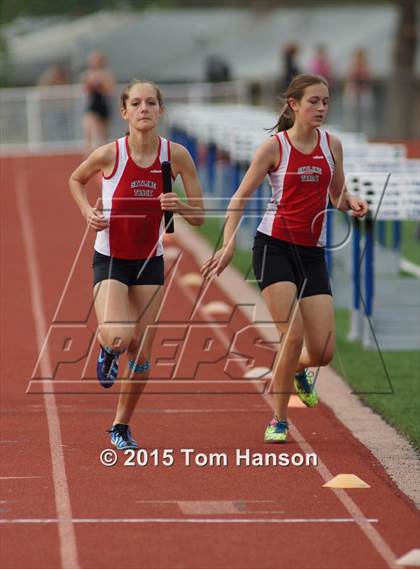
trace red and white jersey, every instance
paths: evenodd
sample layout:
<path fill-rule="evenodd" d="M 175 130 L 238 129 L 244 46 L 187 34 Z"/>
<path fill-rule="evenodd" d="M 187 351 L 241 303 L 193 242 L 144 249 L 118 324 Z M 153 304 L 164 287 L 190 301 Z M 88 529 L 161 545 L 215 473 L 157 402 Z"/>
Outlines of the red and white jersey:
<path fill-rule="evenodd" d="M 328 190 L 334 171 L 335 164 L 329 143 L 329 137 L 327 132 L 317 129 L 318 141 L 313 151 L 309 154 L 302 153 L 292 145 L 286 131 L 275 134 L 280 148 L 280 160 L 275 169 L 269 173 L 269 178 L 272 189 L 272 197 L 262 220 L 259 226 L 258 231 L 279 239 L 296 244 L 308 246 L 326 246 L 326 210 L 328 203 Z"/>
<path fill-rule="evenodd" d="M 162 236 L 165 228 L 163 212 L 161 209 L 159 197 L 163 190 L 163 184 L 161 162 L 170 160 L 170 146 L 167 140 L 160 137 L 157 156 L 153 164 L 147 168 L 140 167 L 131 159 L 128 143 L 128 136 L 115 140 L 116 148 L 116 159 L 114 169 L 110 176 L 102 178 L 102 198 L 103 214 L 109 221 L 108 229 L 98 232 L 94 246 L 96 251 L 102 254 L 123 259 L 145 259 L 163 254 Z"/>

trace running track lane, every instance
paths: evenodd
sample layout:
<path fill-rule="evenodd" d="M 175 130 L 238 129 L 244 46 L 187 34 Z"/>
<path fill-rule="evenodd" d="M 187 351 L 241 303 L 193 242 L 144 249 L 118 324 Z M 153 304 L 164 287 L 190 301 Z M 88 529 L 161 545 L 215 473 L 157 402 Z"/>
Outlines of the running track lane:
<path fill-rule="evenodd" d="M 3 271 L 2 322 L 8 322 L 3 338 L 1 441 L 2 458 L 1 481 L 2 539 L 1 566 L 17 568 L 59 567 L 110 568 L 257 568 L 376 568 L 394 566 L 392 561 L 417 545 L 418 517 L 410 502 L 397 490 L 375 459 L 336 419 L 332 412 L 322 404 L 315 410 L 292 408 L 290 417 L 297 428 L 291 441 L 280 449 L 261 445 L 262 432 L 271 413 L 265 399 L 250 385 L 228 377 L 224 370 L 226 360 L 199 366 L 195 380 L 175 385 L 151 380 L 133 420 L 134 431 L 146 449 L 175 449 L 175 466 L 105 468 L 99 462 L 99 452 L 110 445 L 104 432 L 112 418 L 117 390 L 105 391 L 86 380 L 47 386 L 51 392 L 66 391 L 63 395 L 37 396 L 41 384 L 36 384 L 25 394 L 39 350 L 36 342 L 37 328 L 33 322 L 31 300 L 38 285 L 42 315 L 48 329 L 53 319 L 60 324 L 56 340 L 51 340 L 50 364 L 54 365 L 62 328 L 84 318 L 87 324 L 76 328 L 74 350 L 94 332 L 94 320 L 89 312 L 91 235 L 69 280 L 69 274 L 84 231 L 83 222 L 66 191 L 66 176 L 80 157 L 4 159 L 2 182 Z M 189 345 L 185 354 L 178 353 L 178 378 L 192 373 L 196 356 L 203 347 L 206 318 L 199 310 L 193 318 L 193 333 L 179 341 L 189 317 L 197 289 L 180 286 L 180 276 L 198 268 L 191 254 L 182 255 L 162 310 L 165 327 L 172 330 L 174 345 Z M 323 487 L 322 468 L 235 467 L 233 459 L 237 447 L 257 452 L 300 452 L 310 444 L 330 473 L 354 472 L 371 485 L 370 489 L 334 492 Z M 180 448 L 193 448 L 201 452 L 225 452 L 229 458 L 229 467 L 185 467 Z M 234 311 L 220 322 L 210 350 L 223 353 L 223 341 L 248 324 L 240 311 Z M 58 367 L 57 378 L 78 380 L 82 363 Z M 58 437 L 46 412 L 47 402 L 56 406 L 61 444 L 50 436 Z M 40 281 L 29 283 L 26 256 L 32 248 L 35 258 L 35 274 Z M 356 523 L 342 501 L 349 498 L 367 521 Z M 231 302 L 213 283 L 204 300 Z M 175 348 L 161 344 L 154 357 L 172 361 Z M 18 214 L 16 192 L 21 191 L 27 204 L 26 217 Z M 258 365 L 269 364 L 270 352 L 258 351 Z M 244 368 L 234 362 L 228 372 L 240 379 Z M 365 532 L 367 527 L 380 537 L 376 548 Z M 244 337 L 244 344 L 253 344 L 252 328 Z M 92 376 L 94 360 L 89 361 L 87 376 Z M 154 362 L 162 377 L 164 362 Z M 67 281 L 68 285 L 57 314 L 57 307 Z M 64 469 L 59 480 L 60 452 Z M 30 226 L 22 232 L 21 218 Z M 28 245 L 28 231 L 34 233 Z"/>

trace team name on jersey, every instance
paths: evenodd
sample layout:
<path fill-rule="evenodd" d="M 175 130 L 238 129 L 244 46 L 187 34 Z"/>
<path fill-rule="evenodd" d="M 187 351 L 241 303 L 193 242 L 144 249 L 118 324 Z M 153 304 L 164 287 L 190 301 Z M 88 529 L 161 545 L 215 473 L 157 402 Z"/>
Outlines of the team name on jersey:
<path fill-rule="evenodd" d="M 319 182 L 319 176 L 322 175 L 322 168 L 317 167 L 313 166 L 302 166 L 297 169 L 297 174 L 300 175 L 302 182 Z"/>
<path fill-rule="evenodd" d="M 148 180 L 133 180 L 130 185 L 131 189 L 133 190 L 134 196 L 139 197 L 152 197 L 154 192 L 157 186 L 156 182 Z"/>
<path fill-rule="evenodd" d="M 153 190 L 135 189 L 134 190 L 134 196 L 139 197 L 153 197 Z"/>

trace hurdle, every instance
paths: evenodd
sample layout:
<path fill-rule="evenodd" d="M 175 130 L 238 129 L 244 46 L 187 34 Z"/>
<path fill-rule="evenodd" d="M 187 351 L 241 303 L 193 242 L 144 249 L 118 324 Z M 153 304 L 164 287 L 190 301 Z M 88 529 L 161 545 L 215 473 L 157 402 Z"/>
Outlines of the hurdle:
<path fill-rule="evenodd" d="M 325 129 L 338 135 L 343 144 L 344 152 L 344 170 L 348 173 L 346 183 L 349 191 L 366 199 L 371 210 L 365 220 L 352 219 L 352 285 L 351 318 L 348 339 L 352 341 L 361 340 L 365 348 L 371 345 L 370 322 L 374 312 L 375 290 L 375 230 L 378 234 L 379 243 L 385 243 L 385 223 L 392 223 L 392 247 L 397 254 L 401 244 L 401 221 L 405 219 L 419 219 L 419 160 L 406 160 L 406 148 L 403 144 L 369 143 L 362 133 L 343 132 L 338 125 L 325 125 Z M 277 115 L 272 110 L 245 105 L 204 104 L 174 105 L 169 109 L 167 119 L 172 138 L 186 145 L 194 156 L 205 156 L 205 165 L 200 164 L 203 184 L 206 188 L 210 212 L 224 212 L 229 200 L 238 186 L 258 147 L 269 135 L 267 129 L 277 121 Z M 248 248 L 263 212 L 263 203 L 269 200 L 269 185 L 266 180 L 258 189 L 246 207 L 238 235 L 239 245 Z M 326 245 L 325 252 L 329 275 L 333 278 L 334 241 L 333 228 L 333 211 L 330 207 L 327 212 Z M 205 152 L 196 151 L 204 146 Z"/>
<path fill-rule="evenodd" d="M 373 315 L 375 292 L 375 259 L 374 238 L 375 224 L 382 221 L 394 221 L 394 247 L 399 248 L 400 244 L 400 223 L 404 220 L 420 220 L 420 181 L 418 176 L 410 174 L 400 174 L 396 175 L 389 172 L 352 174 L 346 181 L 349 191 L 365 199 L 369 205 L 369 213 L 364 220 L 353 219 L 352 266 L 352 282 L 353 288 L 351 318 L 348 340 L 352 341 L 360 340 L 365 348 L 372 348 L 371 319 Z"/>

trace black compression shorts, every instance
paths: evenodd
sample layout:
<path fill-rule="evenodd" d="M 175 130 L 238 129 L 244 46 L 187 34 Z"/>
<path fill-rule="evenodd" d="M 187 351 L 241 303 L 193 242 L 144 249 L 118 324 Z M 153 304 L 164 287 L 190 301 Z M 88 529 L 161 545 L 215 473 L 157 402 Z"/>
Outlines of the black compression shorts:
<path fill-rule="evenodd" d="M 255 277 L 261 290 L 272 284 L 279 282 L 292 282 L 297 286 L 298 294 L 300 298 L 324 294 L 332 295 L 324 251 L 322 247 L 297 245 L 257 232 L 254 242 L 253 251 L 253 266 Z"/>
<path fill-rule="evenodd" d="M 132 260 L 116 258 L 101 254 L 95 250 L 93 258 L 93 268 L 94 286 L 101 281 L 111 279 L 116 280 L 128 286 L 139 285 L 164 285 L 164 263 L 162 255 L 152 257 L 148 259 Z"/>
<path fill-rule="evenodd" d="M 111 116 L 111 111 L 108 97 L 98 91 L 93 91 L 89 94 L 87 102 L 86 111 L 95 114 L 101 118 L 101 119 L 106 120 Z"/>

